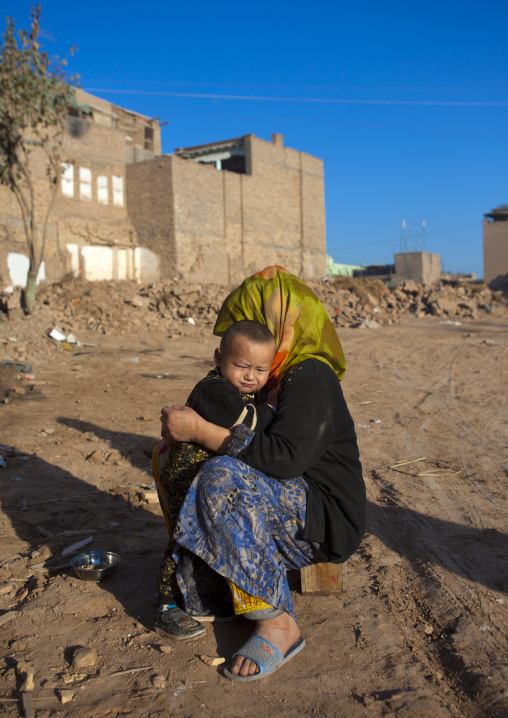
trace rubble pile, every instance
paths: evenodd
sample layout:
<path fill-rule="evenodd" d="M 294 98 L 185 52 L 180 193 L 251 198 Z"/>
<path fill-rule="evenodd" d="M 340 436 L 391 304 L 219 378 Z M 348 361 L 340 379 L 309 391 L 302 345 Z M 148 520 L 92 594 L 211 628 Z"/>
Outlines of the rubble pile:
<path fill-rule="evenodd" d="M 29 318 L 31 324 L 40 326 L 41 334 L 56 326 L 64 335 L 89 330 L 102 334 L 109 333 L 127 334 L 142 328 L 162 332 L 167 336 L 195 333 L 194 327 L 207 327 L 213 325 L 222 302 L 231 287 L 209 284 L 189 284 L 182 280 L 174 280 L 158 285 L 139 286 L 135 281 L 84 282 L 72 279 L 38 289 L 36 311 Z M 310 282 L 310 286 L 323 303 L 331 319 L 337 327 L 375 328 L 400 322 L 409 316 L 423 317 L 429 315 L 452 319 L 477 318 L 484 313 L 507 311 L 507 301 L 501 288 L 494 290 L 483 284 L 470 282 L 441 283 L 437 285 L 418 285 L 412 281 L 403 282 L 393 289 L 387 288 L 381 281 L 367 278 L 338 278 L 327 280 Z M 0 315 L 12 327 L 23 318 L 19 303 L 14 302 L 13 295 L 0 296 Z M 508 280 L 502 287 L 506 291 Z"/>
<path fill-rule="evenodd" d="M 483 313 L 490 313 L 506 310 L 507 304 L 503 291 L 491 289 L 483 283 L 442 283 L 435 285 L 418 285 L 412 280 L 405 281 L 392 289 L 388 289 L 381 281 L 364 278 L 338 278 L 318 285 L 312 284 L 312 288 L 323 302 L 331 319 L 338 326 L 365 327 L 369 328 L 401 322 L 404 318 L 412 315 L 419 318 L 429 315 L 453 319 L 476 319 Z"/>
<path fill-rule="evenodd" d="M 45 287 L 38 292 L 37 299 L 39 306 L 47 308 L 58 318 L 59 326 L 63 332 L 86 329 L 104 333 L 113 331 L 122 334 L 129 333 L 138 328 L 150 328 L 178 334 L 189 325 L 206 325 L 214 322 L 221 304 L 229 289 L 222 286 L 212 285 L 189 284 L 184 281 L 172 281 L 159 285 L 141 286 L 133 281 L 84 282 L 72 280 Z"/>

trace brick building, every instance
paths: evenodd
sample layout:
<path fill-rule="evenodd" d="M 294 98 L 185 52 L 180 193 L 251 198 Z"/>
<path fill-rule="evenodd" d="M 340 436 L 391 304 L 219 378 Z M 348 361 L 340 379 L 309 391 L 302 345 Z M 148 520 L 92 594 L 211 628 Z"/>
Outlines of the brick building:
<path fill-rule="evenodd" d="M 38 277 L 54 281 L 69 273 L 89 279 L 132 278 L 151 280 L 158 278 L 158 259 L 138 244 L 136 232 L 128 217 L 126 199 L 126 168 L 128 163 L 152 158 L 161 153 L 160 130 L 158 121 L 124 109 L 77 89 L 74 104 L 69 108 L 64 139 L 60 185 L 49 219 L 45 260 Z M 20 212 L 14 196 L 7 187 L 0 186 L 0 288 L 25 283 L 28 266 L 26 243 Z M 46 166 L 43 153 L 34 151 L 31 159 L 32 177 L 41 208 L 46 208 L 49 197 L 49 188 L 45 175 Z"/>
<path fill-rule="evenodd" d="M 273 134 L 271 143 L 250 135 L 230 140 L 176 150 L 173 154 L 129 165 L 127 169 L 127 195 L 129 215 L 138 233 L 140 244 L 159 255 L 163 274 L 180 273 L 195 281 L 228 283 L 270 264 L 279 264 L 305 278 L 326 276 L 326 251 L 323 162 L 317 158 L 284 146 L 282 135 Z"/>
<path fill-rule="evenodd" d="M 44 264 L 39 276 L 54 282 L 68 272 L 89 280 L 133 278 L 143 282 L 181 274 L 193 281 L 228 283 L 270 264 L 280 264 L 306 278 L 326 275 L 326 252 L 323 163 L 319 159 L 283 146 L 282 135 L 273 134 L 271 143 L 250 135 L 231 140 L 177 150 L 171 155 L 161 155 L 160 127 L 158 121 L 121 108 L 78 89 L 67 119 L 60 185 L 50 218 Z M 25 285 L 28 262 L 22 222 L 13 194 L 0 185 L 0 289 L 17 284 Z M 48 193 L 43 157 L 35 157 L 34 174 L 40 196 Z"/>
<path fill-rule="evenodd" d="M 508 205 L 503 205 L 484 215 L 483 228 L 484 281 L 488 283 L 500 275 L 504 275 L 508 274 Z"/>

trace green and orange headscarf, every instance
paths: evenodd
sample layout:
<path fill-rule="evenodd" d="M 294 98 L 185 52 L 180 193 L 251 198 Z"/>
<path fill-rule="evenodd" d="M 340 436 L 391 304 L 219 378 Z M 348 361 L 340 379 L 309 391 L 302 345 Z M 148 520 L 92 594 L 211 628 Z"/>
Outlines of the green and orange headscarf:
<path fill-rule="evenodd" d="M 301 279 L 291 274 L 281 267 L 273 265 L 245 279 L 243 283 L 228 296 L 221 307 L 214 329 L 214 335 L 221 336 L 234 323 L 244 319 L 250 319 L 266 325 L 275 337 L 277 345 L 277 351 L 270 372 L 270 377 L 267 385 L 270 389 L 278 386 L 284 375 L 290 368 L 309 358 L 317 359 L 329 365 L 340 380 L 346 371 L 346 362 L 338 336 L 321 302 Z"/>

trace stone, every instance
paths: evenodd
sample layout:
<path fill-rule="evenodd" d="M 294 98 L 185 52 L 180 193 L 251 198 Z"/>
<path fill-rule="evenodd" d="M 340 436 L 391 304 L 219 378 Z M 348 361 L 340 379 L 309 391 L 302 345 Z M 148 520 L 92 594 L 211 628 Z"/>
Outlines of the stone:
<path fill-rule="evenodd" d="M 92 463 L 97 463 L 95 464 L 102 463 L 104 460 L 104 452 L 100 450 L 96 450 L 86 457 L 86 460 Z"/>
<path fill-rule="evenodd" d="M 72 662 L 73 668 L 78 669 L 89 668 L 95 666 L 97 662 L 97 654 L 96 649 L 87 647 L 81 647 L 75 650 L 73 655 Z"/>
<path fill-rule="evenodd" d="M 62 704 L 65 704 L 73 700 L 74 696 L 74 692 L 68 689 L 59 689 L 58 694 L 59 699 Z"/>
<path fill-rule="evenodd" d="M 212 657 L 204 655 L 200 656 L 200 658 L 205 664 L 214 667 L 222 664 L 226 661 L 224 657 Z"/>
<path fill-rule="evenodd" d="M 166 644 L 165 646 L 164 644 L 159 646 L 159 651 L 160 649 L 161 653 L 168 655 L 167 654 L 171 653 L 172 649 L 172 646 Z"/>
<path fill-rule="evenodd" d="M 33 669 L 30 664 L 22 661 L 16 665 L 16 670 L 18 677 L 24 680 L 20 689 L 21 692 L 32 691 L 34 690 L 34 676 Z"/>
<path fill-rule="evenodd" d="M 158 688 L 164 688 L 166 685 L 166 681 L 164 677 L 159 674 L 157 674 L 151 677 L 151 681 L 154 686 Z"/>

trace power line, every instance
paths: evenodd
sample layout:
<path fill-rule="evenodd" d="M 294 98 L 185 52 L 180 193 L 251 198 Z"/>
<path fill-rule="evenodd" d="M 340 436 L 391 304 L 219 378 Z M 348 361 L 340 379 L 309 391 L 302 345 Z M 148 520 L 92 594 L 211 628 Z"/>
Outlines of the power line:
<path fill-rule="evenodd" d="M 143 85 L 158 85 L 162 87 L 168 86 L 187 87 L 218 87 L 239 88 L 262 89 L 278 89 L 344 91 L 363 91 L 367 92 L 374 91 L 394 92 L 398 91 L 413 92 L 502 92 L 508 92 L 508 87 L 494 87 L 490 88 L 472 87 L 446 87 L 442 88 L 438 87 L 391 87 L 381 86 L 377 87 L 353 86 L 300 85 L 276 84 L 278 85 L 234 83 L 213 83 L 191 82 L 171 82 L 149 81 L 143 80 Z"/>
<path fill-rule="evenodd" d="M 244 101 L 280 102 L 326 104 L 370 105 L 393 106 L 430 106 L 463 107 L 508 107 L 508 102 L 459 101 L 411 100 L 387 100 L 322 98 L 269 97 L 265 96 L 235 95 L 196 93 L 177 93 L 160 91 L 138 90 L 127 90 L 100 88 L 82 88 L 89 92 L 99 92 L 115 94 L 152 96 L 162 96 L 191 99 L 202 99 Z"/>
<path fill-rule="evenodd" d="M 171 115 L 180 114 L 235 119 L 276 122 L 284 122 L 304 124 L 314 124 L 356 128 L 377 129 L 418 130 L 443 131 L 452 132 L 458 131 L 469 132 L 507 133 L 508 129 L 490 128 L 483 128 L 424 126 L 398 125 L 351 123 L 322 120 L 312 120 L 297 118 L 271 117 L 250 115 L 244 115 L 221 113 L 214 113 L 171 109 Z"/>

